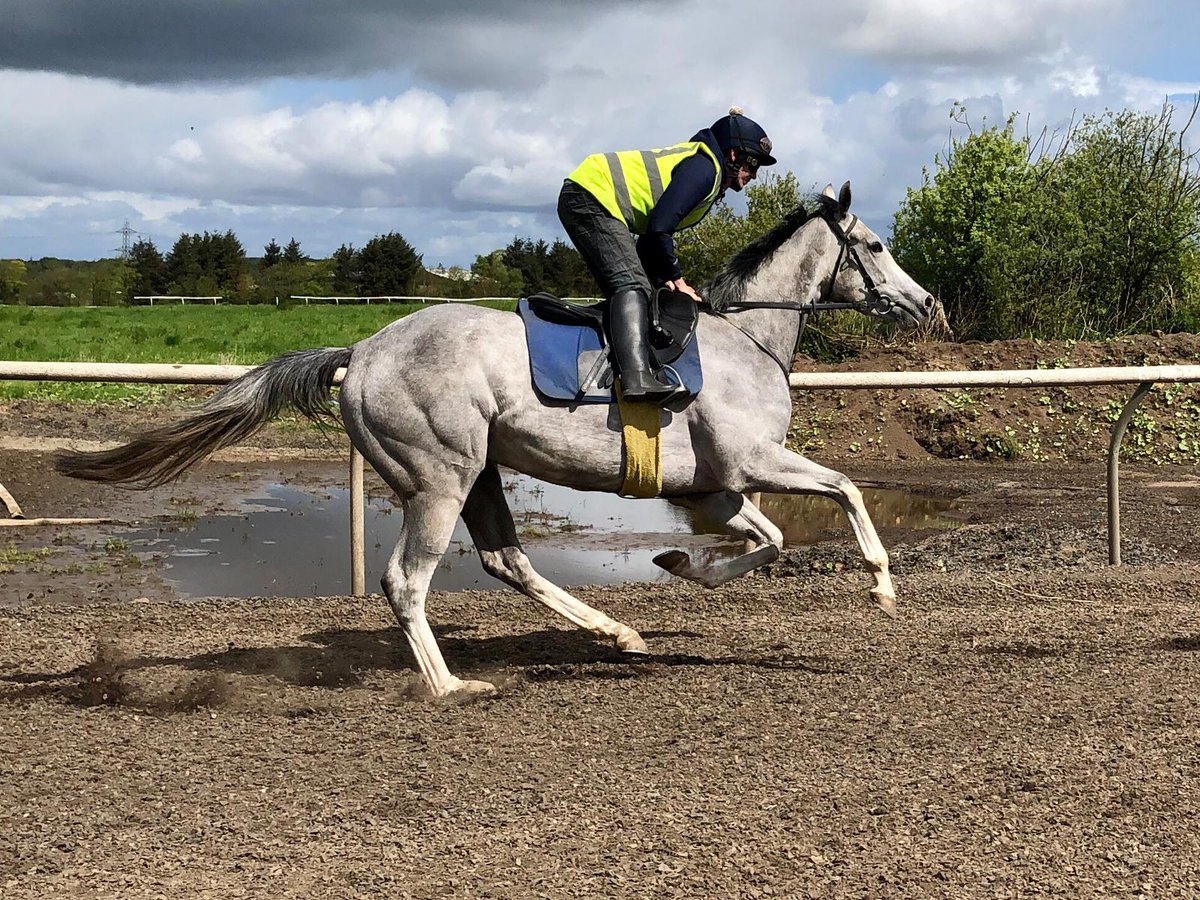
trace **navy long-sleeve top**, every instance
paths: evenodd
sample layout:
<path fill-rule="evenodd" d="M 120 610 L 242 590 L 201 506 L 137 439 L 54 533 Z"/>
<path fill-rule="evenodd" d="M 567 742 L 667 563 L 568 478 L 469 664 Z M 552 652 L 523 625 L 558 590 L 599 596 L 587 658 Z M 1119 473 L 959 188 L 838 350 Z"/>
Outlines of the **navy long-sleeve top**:
<path fill-rule="evenodd" d="M 646 231 L 637 241 L 637 251 L 648 276 L 655 287 L 682 276 L 682 271 L 676 256 L 673 235 L 682 220 L 700 204 L 711 192 L 714 178 L 713 161 L 700 152 L 677 165 L 672 172 L 670 183 L 649 215 Z M 691 141 L 702 141 L 710 148 L 717 159 L 722 159 L 722 152 L 710 129 L 704 129 L 692 137 Z M 717 199 L 725 193 L 723 187 Z"/>

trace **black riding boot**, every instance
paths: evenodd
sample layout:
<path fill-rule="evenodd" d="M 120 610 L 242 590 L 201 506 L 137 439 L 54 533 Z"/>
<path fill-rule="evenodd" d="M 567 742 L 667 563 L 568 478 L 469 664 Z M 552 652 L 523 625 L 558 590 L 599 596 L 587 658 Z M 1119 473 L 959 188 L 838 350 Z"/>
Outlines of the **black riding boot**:
<path fill-rule="evenodd" d="M 660 403 L 686 390 L 682 386 L 661 382 L 649 366 L 648 330 L 648 300 L 640 290 L 626 290 L 613 296 L 609 305 L 609 330 L 613 345 L 617 371 L 620 378 L 623 395 L 632 400 Z"/>

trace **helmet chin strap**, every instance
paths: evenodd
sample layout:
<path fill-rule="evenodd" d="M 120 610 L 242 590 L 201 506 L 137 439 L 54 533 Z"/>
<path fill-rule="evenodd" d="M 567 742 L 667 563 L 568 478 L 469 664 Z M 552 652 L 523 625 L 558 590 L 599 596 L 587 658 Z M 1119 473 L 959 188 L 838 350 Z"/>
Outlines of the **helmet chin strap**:
<path fill-rule="evenodd" d="M 731 107 L 729 118 L 730 124 L 730 132 L 729 136 L 731 146 L 725 150 L 725 169 L 731 181 L 731 186 L 737 185 L 738 177 L 738 170 L 740 166 L 737 148 L 741 147 L 742 137 L 740 123 L 740 108 L 736 115 Z"/>
<path fill-rule="evenodd" d="M 739 180 L 739 176 L 740 170 L 743 164 L 740 158 L 737 150 L 728 150 L 724 161 L 724 174 L 729 183 L 728 187 L 738 192 L 742 190 Z"/>

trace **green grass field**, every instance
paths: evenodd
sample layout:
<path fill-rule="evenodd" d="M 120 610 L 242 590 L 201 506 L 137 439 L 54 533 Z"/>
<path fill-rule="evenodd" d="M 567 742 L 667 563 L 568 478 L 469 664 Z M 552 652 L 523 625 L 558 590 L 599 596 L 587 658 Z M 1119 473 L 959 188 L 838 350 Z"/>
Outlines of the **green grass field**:
<path fill-rule="evenodd" d="M 111 308 L 0 307 L 0 359 L 27 361 L 68 361 L 254 365 L 288 350 L 325 346 L 347 346 L 372 334 L 394 320 L 423 308 L 421 304 L 381 304 L 345 306 L 211 306 L 193 305 Z M 175 390 L 172 386 L 0 381 L 0 399 L 24 398 L 139 403 L 168 401 Z M 487 302 L 479 305 L 512 310 L 513 302 Z"/>

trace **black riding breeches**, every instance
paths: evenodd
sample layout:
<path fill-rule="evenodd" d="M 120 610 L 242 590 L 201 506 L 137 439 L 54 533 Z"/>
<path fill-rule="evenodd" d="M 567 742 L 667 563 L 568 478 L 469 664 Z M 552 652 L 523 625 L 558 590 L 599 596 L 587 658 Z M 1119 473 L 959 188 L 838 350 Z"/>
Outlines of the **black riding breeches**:
<path fill-rule="evenodd" d="M 592 194 L 574 182 L 566 180 L 560 193 L 558 204 L 558 215 L 568 235 L 596 280 L 604 297 L 609 298 L 623 290 L 638 289 L 648 298 L 652 296 L 651 284 L 637 252 L 635 239 L 625 224 L 613 217 Z"/>

